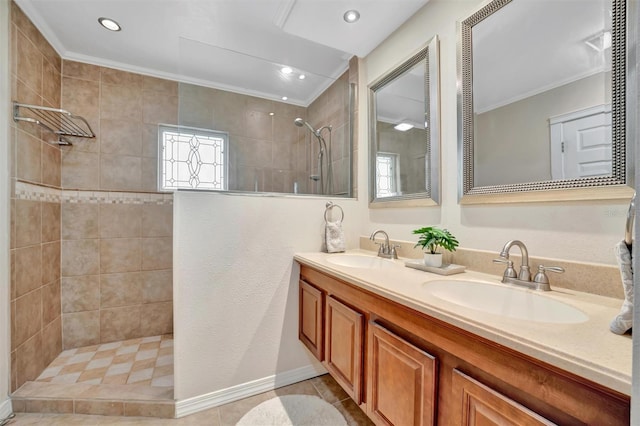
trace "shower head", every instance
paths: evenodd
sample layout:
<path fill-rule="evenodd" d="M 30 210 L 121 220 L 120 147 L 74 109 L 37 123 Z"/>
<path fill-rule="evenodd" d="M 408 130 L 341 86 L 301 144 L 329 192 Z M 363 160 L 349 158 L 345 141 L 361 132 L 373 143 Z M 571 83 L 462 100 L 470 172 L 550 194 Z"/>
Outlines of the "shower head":
<path fill-rule="evenodd" d="M 306 121 L 305 121 L 301 118 L 297 118 L 294 120 L 294 124 L 299 127 L 301 127 L 306 126 L 314 135 L 318 136 L 318 132 Z"/>

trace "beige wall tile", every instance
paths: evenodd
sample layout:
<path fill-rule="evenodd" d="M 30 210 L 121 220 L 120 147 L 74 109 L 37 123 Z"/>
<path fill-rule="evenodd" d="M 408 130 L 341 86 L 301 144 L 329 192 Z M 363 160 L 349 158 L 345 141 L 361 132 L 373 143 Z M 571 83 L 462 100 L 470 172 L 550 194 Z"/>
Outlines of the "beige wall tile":
<path fill-rule="evenodd" d="M 61 207 L 60 203 L 44 202 L 42 204 L 42 222 L 43 226 L 42 231 L 42 242 L 46 242 L 57 241 L 61 239 Z"/>
<path fill-rule="evenodd" d="M 158 162 L 157 158 L 142 158 L 141 165 L 142 163 L 142 177 L 141 190 L 149 192 L 155 192 L 159 191 L 158 172 Z"/>
<path fill-rule="evenodd" d="M 60 73 L 51 62 L 45 60 L 43 63 L 42 92 L 42 97 L 55 108 L 59 108 L 61 100 L 61 77 Z"/>
<path fill-rule="evenodd" d="M 43 363 L 45 367 L 49 365 L 62 351 L 62 326 L 61 317 L 59 316 L 43 328 L 42 333 L 42 339 Z"/>
<path fill-rule="evenodd" d="M 41 302 L 42 292 L 38 289 L 17 298 L 15 302 L 15 322 L 14 331 L 15 335 L 14 342 L 14 349 L 18 347 L 35 335 L 40 332 L 42 321 L 42 306 Z"/>
<path fill-rule="evenodd" d="M 158 158 L 159 145 L 158 134 L 158 126 L 155 124 L 143 124 L 142 143 L 142 153 L 143 157 Z"/>
<path fill-rule="evenodd" d="M 10 249 L 14 249 L 16 246 L 16 231 L 15 227 L 16 221 L 16 214 L 15 203 L 16 199 L 11 197 L 10 202 Z"/>
<path fill-rule="evenodd" d="M 61 279 L 61 304 L 63 313 L 68 313 L 98 310 L 100 307 L 100 275 L 84 275 L 86 276 L 66 277 Z"/>
<path fill-rule="evenodd" d="M 142 146 L 143 126 L 139 121 L 135 121 L 123 119 L 113 120 L 103 119 L 100 124 L 101 136 L 101 144 L 100 148 L 102 153 L 122 155 L 140 156 L 142 153 Z"/>
<path fill-rule="evenodd" d="M 141 240 L 137 238 L 119 238 L 115 239 L 102 239 L 100 242 L 100 269 L 101 273 L 129 272 L 140 270 L 141 262 Z"/>
<path fill-rule="evenodd" d="M 22 247 L 37 244 L 41 242 L 42 213 L 41 202 L 37 201 L 21 200 L 15 200 L 16 216 L 15 222 L 16 238 L 16 247 Z"/>
<path fill-rule="evenodd" d="M 61 275 L 61 244 L 59 240 L 54 242 L 48 243 L 42 245 L 42 277 L 41 284 L 50 284 L 60 279 Z"/>
<path fill-rule="evenodd" d="M 100 289 L 101 293 L 100 300 L 100 308 L 107 308 L 137 305 L 141 303 L 142 299 L 142 286 L 141 277 L 139 272 L 130 272 L 128 273 L 102 274 L 100 278 Z"/>
<path fill-rule="evenodd" d="M 19 297 L 31 291 L 40 287 L 42 278 L 41 249 L 41 245 L 37 245 L 15 250 L 15 279 L 16 297 Z"/>
<path fill-rule="evenodd" d="M 172 237 L 161 237 L 157 238 L 142 238 L 142 270 L 147 271 L 151 270 L 168 269 L 172 268 Z"/>
<path fill-rule="evenodd" d="M 169 96 L 166 94 L 159 92 L 153 92 L 149 91 L 143 93 L 143 122 L 149 124 L 161 123 L 168 124 L 178 124 L 178 100 L 177 96 Z"/>
<path fill-rule="evenodd" d="M 41 144 L 42 150 L 42 183 L 50 186 L 59 187 L 61 186 L 61 152 L 59 146 L 46 143 Z M 53 137 L 54 141 L 58 138 Z"/>
<path fill-rule="evenodd" d="M 95 204 L 79 203 L 63 203 L 61 206 L 62 233 L 62 240 L 92 239 L 91 238 L 99 238 L 99 205 Z"/>
<path fill-rule="evenodd" d="M 61 247 L 61 275 L 65 277 L 81 275 L 94 275 L 99 273 L 100 269 L 100 245 L 98 240 L 74 240 L 72 241 L 63 241 Z"/>
<path fill-rule="evenodd" d="M 93 345 L 100 343 L 100 311 L 91 311 L 72 313 L 67 313 L 62 315 L 63 345 L 63 350 L 79 347 Z"/>
<path fill-rule="evenodd" d="M 139 74 L 129 72 L 105 67 L 101 67 L 101 82 L 105 84 L 123 86 L 127 89 L 133 91 L 142 91 L 142 86 L 143 76 Z"/>
<path fill-rule="evenodd" d="M 11 2 L 11 20 L 17 27 L 17 28 L 29 38 L 33 40 L 37 38 L 38 31 L 32 23 L 22 11 L 18 5 L 14 2 Z"/>
<path fill-rule="evenodd" d="M 124 307 L 104 309 L 100 311 L 101 317 L 101 336 L 102 342 L 107 342 L 119 340 L 124 340 L 140 336 L 141 311 L 139 306 Z"/>
<path fill-rule="evenodd" d="M 251 110 L 247 110 L 245 113 L 245 123 L 244 136 L 253 139 L 258 139 L 272 141 L 273 139 L 273 118 L 266 112 Z"/>
<path fill-rule="evenodd" d="M 234 163 L 248 167 L 242 171 L 250 172 L 255 168 L 271 164 L 272 148 L 272 142 L 266 140 L 256 139 L 252 139 L 241 137 L 236 137 L 230 149 L 230 155 L 235 158 Z"/>
<path fill-rule="evenodd" d="M 15 96 L 13 97 L 16 101 L 27 104 L 38 105 L 42 104 L 42 99 L 40 95 L 27 86 L 19 80 L 15 80 Z M 21 122 L 15 123 L 15 127 L 20 130 L 32 135 L 39 139 L 43 130 L 41 126 L 33 123 Z M 19 148 L 20 144 L 16 144 Z M 19 152 L 18 148 L 15 152 Z"/>
<path fill-rule="evenodd" d="M 99 128 L 99 119 L 101 118 L 100 109 L 100 86 L 99 82 L 83 80 L 78 78 L 62 77 L 62 93 L 61 102 L 62 108 L 80 115 L 88 121 L 93 130 Z"/>
<path fill-rule="evenodd" d="M 169 237 L 173 235 L 173 205 L 156 205 L 148 204 L 143 206 L 142 207 L 142 237 Z"/>
<path fill-rule="evenodd" d="M 162 302 L 147 304 L 141 306 L 141 336 L 151 336 L 165 334 L 169 334 L 173 332 L 173 306 L 172 302 Z"/>
<path fill-rule="evenodd" d="M 100 156 L 96 153 L 79 151 L 73 149 L 63 152 L 62 159 L 62 178 L 61 176 L 62 187 L 66 189 L 75 189 L 94 190 L 100 188 Z"/>
<path fill-rule="evenodd" d="M 142 302 L 147 303 L 169 301 L 173 299 L 173 270 L 159 270 L 157 271 L 149 271 L 141 272 L 142 296 Z"/>
<path fill-rule="evenodd" d="M 42 87 L 42 79 L 43 57 L 34 44 L 22 33 L 18 31 L 17 38 L 18 36 L 17 43 L 18 48 L 17 53 L 17 70 L 18 78 L 37 93 L 41 93 Z"/>
<path fill-rule="evenodd" d="M 100 188 L 104 190 L 129 191 L 133 191 L 140 190 L 141 186 L 141 157 L 113 155 L 109 154 L 103 154 L 100 159 Z"/>
<path fill-rule="evenodd" d="M 16 349 L 16 383 L 18 387 L 25 383 L 27 381 L 35 380 L 44 369 L 44 363 L 42 349 L 42 338 L 41 333 L 38 333 Z"/>
<path fill-rule="evenodd" d="M 143 205 L 130 204 L 102 204 L 99 206 L 100 216 L 100 238 L 137 237 L 141 237 Z"/>
<path fill-rule="evenodd" d="M 70 77 L 93 81 L 100 81 L 101 74 L 101 70 L 99 66 L 79 62 L 64 60 L 63 63 L 63 76 Z"/>
<path fill-rule="evenodd" d="M 134 88 L 129 85 L 113 85 L 103 83 L 100 103 L 101 119 L 124 119 L 142 122 L 142 90 Z"/>
<path fill-rule="evenodd" d="M 42 181 L 41 166 L 42 162 L 41 141 L 29 133 L 22 131 L 18 131 L 17 138 L 17 151 L 16 172 L 19 179 L 36 183 L 40 183 Z"/>
<path fill-rule="evenodd" d="M 61 296 L 60 279 L 42 287 L 42 326 L 45 326 L 53 321 L 61 315 Z"/>
<path fill-rule="evenodd" d="M 143 91 L 153 91 L 162 93 L 166 95 L 173 96 L 178 96 L 178 83 L 174 81 L 152 77 L 147 76 L 143 76 Z"/>

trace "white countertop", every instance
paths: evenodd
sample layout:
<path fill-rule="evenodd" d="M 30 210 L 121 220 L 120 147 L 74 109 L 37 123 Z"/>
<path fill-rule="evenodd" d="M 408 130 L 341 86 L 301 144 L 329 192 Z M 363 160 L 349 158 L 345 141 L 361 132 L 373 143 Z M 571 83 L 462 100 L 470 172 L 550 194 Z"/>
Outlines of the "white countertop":
<path fill-rule="evenodd" d="M 337 265 L 326 261 L 329 257 L 343 254 L 314 253 L 297 253 L 294 258 L 300 263 L 327 273 L 340 279 L 463 329 L 625 394 L 631 396 L 632 340 L 630 335 L 619 336 L 609 332 L 609 322 L 618 314 L 621 304 L 620 300 L 553 287 L 553 276 L 550 277 L 552 292 L 540 292 L 524 289 L 520 290 L 552 298 L 577 308 L 589 316 L 586 322 L 574 324 L 556 324 L 525 321 L 487 313 L 454 304 L 419 291 L 426 282 L 436 280 L 475 280 L 500 285 L 501 277 L 470 271 L 459 274 L 444 276 L 404 267 L 404 259 L 393 260 L 397 268 L 365 269 Z M 346 254 L 364 254 L 375 256 L 373 252 L 358 250 L 349 250 Z"/>

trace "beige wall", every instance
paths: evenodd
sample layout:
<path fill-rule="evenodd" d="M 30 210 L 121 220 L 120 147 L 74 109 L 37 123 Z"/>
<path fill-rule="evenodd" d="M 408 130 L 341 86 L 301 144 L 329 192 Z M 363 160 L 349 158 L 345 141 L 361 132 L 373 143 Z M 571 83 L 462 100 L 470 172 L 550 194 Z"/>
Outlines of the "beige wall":
<path fill-rule="evenodd" d="M 425 164 L 426 142 L 426 137 L 424 129 L 414 128 L 404 132 L 396 131 L 393 124 L 377 121 L 378 143 L 378 151 L 390 153 L 395 153 L 399 155 L 400 171 L 400 188 L 403 194 L 409 194 L 422 192 L 426 192 L 425 183 L 425 175 L 426 171 Z"/>
<path fill-rule="evenodd" d="M 551 180 L 550 134 L 549 119 L 556 116 L 611 102 L 610 92 L 611 72 L 594 75 L 474 116 L 474 134 L 476 139 L 474 154 L 475 182 L 476 186 L 498 185 Z"/>
<path fill-rule="evenodd" d="M 178 84 L 166 80 L 65 60 L 62 75 L 62 107 L 85 117 L 97 135 L 96 139 L 73 139 L 74 146 L 62 148 L 62 185 L 66 194 L 75 194 L 71 190 L 81 190 L 71 201 L 62 203 L 61 220 L 62 247 L 61 262 L 61 290 L 63 345 L 64 349 L 124 339 L 172 333 L 172 203 L 157 198 L 149 199 L 145 194 L 157 191 L 158 123 L 177 124 L 178 100 Z M 97 191 L 94 197 L 83 197 L 84 191 Z M 128 191 L 125 195 L 113 191 Z"/>
<path fill-rule="evenodd" d="M 12 271 L 11 292 L 11 362 L 12 366 L 11 383 L 12 391 L 27 381 L 35 379 L 41 372 L 61 351 L 60 270 L 60 201 L 55 199 L 50 201 L 34 197 L 17 197 L 14 191 L 11 198 L 11 267 Z M 12 99 L 22 103 L 56 107 L 60 107 L 60 83 L 61 61 L 59 56 L 15 4 L 11 2 L 11 53 Z M 11 176 L 14 181 L 29 182 L 38 186 L 61 187 L 61 154 L 54 137 L 32 124 L 13 123 L 11 127 Z"/>

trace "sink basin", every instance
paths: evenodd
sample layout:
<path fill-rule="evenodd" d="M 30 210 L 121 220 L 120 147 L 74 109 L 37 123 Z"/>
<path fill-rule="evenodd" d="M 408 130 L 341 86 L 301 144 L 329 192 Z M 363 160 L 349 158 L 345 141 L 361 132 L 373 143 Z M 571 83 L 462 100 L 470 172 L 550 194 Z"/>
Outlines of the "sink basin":
<path fill-rule="evenodd" d="M 374 256 L 351 254 L 336 254 L 327 258 L 327 262 L 337 265 L 355 268 L 370 269 L 392 268 L 396 266 L 393 261 L 379 257 Z"/>
<path fill-rule="evenodd" d="M 437 280 L 423 284 L 424 291 L 433 296 L 448 302 L 467 308 L 491 314 L 533 322 L 571 324 L 584 322 L 588 320 L 588 316 L 577 308 L 551 298 L 518 288 L 514 288 L 487 283 L 459 280 Z"/>

